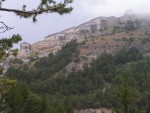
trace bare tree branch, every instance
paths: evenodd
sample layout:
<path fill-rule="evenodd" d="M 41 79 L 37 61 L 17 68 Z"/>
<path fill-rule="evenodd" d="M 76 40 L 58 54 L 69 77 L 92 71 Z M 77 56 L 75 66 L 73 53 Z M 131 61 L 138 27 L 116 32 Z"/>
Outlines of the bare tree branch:
<path fill-rule="evenodd" d="M 0 24 L 2 24 L 0 28 L 0 33 L 3 33 L 14 28 L 10 27 L 8 27 L 4 22 L 0 22 Z"/>

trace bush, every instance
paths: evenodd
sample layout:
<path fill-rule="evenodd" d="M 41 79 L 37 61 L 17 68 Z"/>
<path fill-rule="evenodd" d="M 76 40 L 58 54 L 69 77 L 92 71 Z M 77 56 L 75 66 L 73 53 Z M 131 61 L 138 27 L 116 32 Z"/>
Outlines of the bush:
<path fill-rule="evenodd" d="M 14 64 L 23 64 L 24 62 L 20 59 L 16 58 L 11 62 Z"/>

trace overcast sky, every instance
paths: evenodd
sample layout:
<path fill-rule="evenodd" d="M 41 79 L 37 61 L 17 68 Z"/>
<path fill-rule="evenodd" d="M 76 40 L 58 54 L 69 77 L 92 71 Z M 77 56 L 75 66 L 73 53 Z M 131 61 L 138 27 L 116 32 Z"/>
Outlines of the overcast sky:
<path fill-rule="evenodd" d="M 14 27 L 14 29 L 5 33 L 1 34 L 0 33 L 0 37 L 8 37 L 12 35 L 13 34 L 18 34 L 18 33 L 22 35 L 23 41 L 30 42 L 28 43 L 33 43 L 41 40 L 49 34 L 61 31 L 70 27 L 76 26 L 84 22 L 96 17 L 101 16 L 120 16 L 124 14 L 124 13 L 127 9 L 131 9 L 136 13 L 150 13 L 150 0 L 74 0 L 74 1 L 71 5 L 73 6 L 74 10 L 69 14 L 61 16 L 57 14 L 47 14 L 39 16 L 37 17 L 38 21 L 37 23 L 33 23 L 31 19 L 21 19 L 13 14 L 13 13 L 0 12 L 1 18 L 0 16 L 0 21 L 4 21 L 8 26 Z M 18 2 L 19 0 L 7 0 L 7 1 L 3 6 L 3 7 L 12 8 L 21 8 L 21 4 L 25 2 L 27 3 L 29 8 L 33 8 L 33 6 L 37 6 L 35 5 L 39 3 L 39 0 L 29 0 L 23 1 L 25 0 L 21 0 Z"/>

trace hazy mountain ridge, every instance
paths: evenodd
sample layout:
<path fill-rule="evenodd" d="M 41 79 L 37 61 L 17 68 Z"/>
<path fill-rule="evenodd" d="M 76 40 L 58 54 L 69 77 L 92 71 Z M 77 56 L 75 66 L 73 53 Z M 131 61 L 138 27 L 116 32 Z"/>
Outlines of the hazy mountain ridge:
<path fill-rule="evenodd" d="M 52 43 L 48 45 L 51 49 L 49 50 L 55 50 L 53 51 L 49 51 L 47 47 L 45 49 L 46 44 L 42 42 L 38 42 L 44 45 L 43 49 L 36 49 L 40 52 L 35 54 L 34 49 L 32 52 L 32 44 L 31 46 L 27 43 L 22 43 L 23 47 L 20 51 L 23 53 L 23 57 L 17 57 L 19 58 L 26 62 L 28 62 L 39 57 L 43 57 L 48 55 L 50 53 L 57 54 L 57 51 L 61 49 L 65 44 L 72 40 L 76 40 L 79 44 L 77 48 L 78 48 L 78 55 L 76 55 L 70 63 L 65 67 L 65 72 L 69 73 L 75 70 L 83 69 L 83 67 L 90 64 L 92 60 L 93 60 L 100 56 L 101 54 L 106 53 L 114 54 L 115 53 L 122 48 L 126 48 L 127 49 L 131 48 L 135 48 L 139 50 L 142 54 L 146 55 L 150 55 L 150 22 L 148 19 L 149 16 L 144 14 L 138 15 L 133 14 L 129 15 L 125 15 L 121 17 L 99 17 L 79 25 L 78 27 L 73 27 L 69 29 L 63 31 L 61 32 L 66 32 L 67 35 L 59 36 L 56 32 L 56 34 L 49 35 L 49 36 L 44 39 L 46 39 L 46 43 Z M 72 30 L 80 27 L 85 29 L 84 30 L 78 31 L 79 32 Z M 103 22 L 100 24 L 93 24 L 93 20 L 94 21 L 100 22 L 97 20 L 101 20 Z M 77 37 L 72 37 L 70 32 L 76 32 L 72 35 L 78 34 Z M 35 45 L 40 47 L 37 48 L 43 47 L 41 46 L 43 45 Z M 54 35 L 58 35 L 57 39 Z M 55 45 L 57 46 L 51 46 L 51 44 Z M 86 30 L 84 27 L 81 26 L 86 26 Z M 68 40 L 65 40 L 67 36 Z M 103 20 L 105 20 L 104 24 Z M 92 21 L 92 26 L 91 24 Z M 100 29 L 97 28 L 99 27 Z M 83 35 L 78 35 L 81 34 Z"/>

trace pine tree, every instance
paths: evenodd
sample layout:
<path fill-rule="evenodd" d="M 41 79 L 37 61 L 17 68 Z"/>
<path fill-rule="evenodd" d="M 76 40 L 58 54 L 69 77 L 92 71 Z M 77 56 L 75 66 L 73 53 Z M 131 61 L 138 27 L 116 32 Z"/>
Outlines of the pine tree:
<path fill-rule="evenodd" d="M 9 110 L 7 106 L 6 105 L 4 97 L 7 93 L 11 87 L 13 87 L 16 83 L 16 81 L 14 80 L 10 80 L 2 78 L 0 78 L 0 113 L 5 113 Z"/>
<path fill-rule="evenodd" d="M 137 103 L 138 102 L 140 101 L 140 94 L 136 88 L 136 86 L 134 80 L 131 75 L 130 70 L 126 69 L 128 70 L 123 71 L 121 76 L 119 76 L 117 81 L 118 83 L 115 87 L 113 93 L 114 91 L 113 95 L 115 102 L 112 103 L 114 103 L 113 108 L 114 106 L 114 111 L 117 113 L 143 113 L 143 111 L 140 107 L 142 106 L 138 106 Z"/>

